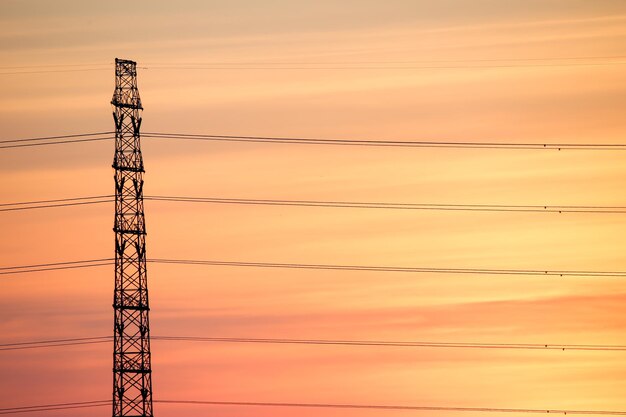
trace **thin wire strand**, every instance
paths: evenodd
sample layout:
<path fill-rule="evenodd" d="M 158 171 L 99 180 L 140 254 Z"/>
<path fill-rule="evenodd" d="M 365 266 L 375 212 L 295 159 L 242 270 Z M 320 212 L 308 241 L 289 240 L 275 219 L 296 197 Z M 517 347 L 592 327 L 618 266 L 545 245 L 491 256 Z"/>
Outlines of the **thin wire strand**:
<path fill-rule="evenodd" d="M 9 211 L 15 211 L 35 209 L 61 207 L 93 204 L 97 204 L 114 201 L 113 195 L 100 195 L 96 196 L 79 197 L 55 199 L 7 203 L 0 203 L 0 212 Z"/>
<path fill-rule="evenodd" d="M 110 261 L 114 260 L 114 258 L 97 258 L 99 259 L 83 260 L 70 261 L 47 263 L 35 264 L 16 266 L 0 267 L 0 271 L 7 270 L 29 268 L 33 268 L 54 266 L 58 266 L 78 264 L 93 263 L 95 262 Z"/>
<path fill-rule="evenodd" d="M 589 60 L 606 60 L 625 59 L 626 55 L 593 55 L 591 56 L 542 57 L 530 57 L 490 58 L 468 59 L 447 59 L 425 60 L 410 60 L 364 61 L 326 61 L 322 62 L 290 61 L 255 61 L 243 62 L 239 61 L 189 62 L 146 62 L 142 65 L 170 66 L 172 65 L 177 66 L 242 65 L 360 65 L 377 64 L 381 65 L 390 64 L 423 64 L 446 63 L 498 62 L 509 62 L 566 61 Z M 28 65 L 16 66 L 0 66 L 0 70 L 46 68 L 83 67 L 108 67 L 114 63 L 53 64 Z"/>
<path fill-rule="evenodd" d="M 184 138 L 215 139 L 213 138 L 236 139 L 269 140 L 302 141 L 331 142 L 343 142 L 359 144 L 372 144 L 395 145 L 430 145 L 455 146 L 459 145 L 464 146 L 519 146 L 539 148 L 554 147 L 566 147 L 570 146 L 585 147 L 626 147 L 626 144 L 586 144 L 564 143 L 533 143 L 511 142 L 490 142 L 468 141 L 407 141 L 385 140 L 359 139 L 318 138 L 288 137 L 247 136 L 223 135 L 199 134 L 147 132 L 143 136 L 160 136 L 180 138 Z"/>
<path fill-rule="evenodd" d="M 174 336 L 157 336 L 151 336 L 151 340 L 164 341 L 214 343 L 272 344 L 316 345 L 321 346 L 330 345 L 368 347 L 402 347 L 425 348 L 450 348 L 536 350 L 583 351 L 626 351 L 626 345 L 565 344 L 492 343 L 460 342 L 408 341 L 355 340 L 303 339 L 277 338 L 222 337 Z M 19 350 L 91 344 L 108 343 L 114 339 L 110 336 L 102 336 L 98 337 L 58 339 L 51 340 L 33 341 L 0 344 L 0 351 L 11 350 Z"/>
<path fill-rule="evenodd" d="M 112 195 L 99 195 L 95 196 L 75 197 L 54 199 L 42 200 L 38 200 L 22 202 L 4 203 L 0 203 L 0 207 L 13 206 L 27 205 L 40 204 L 52 203 L 61 202 L 67 202 L 98 199 L 106 198 L 110 198 L 115 197 Z"/>
<path fill-rule="evenodd" d="M 34 341 L 20 342 L 8 343 L 0 344 L 0 347 L 19 347 L 31 345 L 44 344 L 64 343 L 79 342 L 99 340 L 103 340 L 107 341 L 112 340 L 112 336 L 96 336 L 94 337 L 68 338 L 60 339 L 55 339 Z"/>
<path fill-rule="evenodd" d="M 290 64 L 276 64 L 261 66 L 255 66 L 240 64 L 225 66 L 218 64 L 210 66 L 184 65 L 143 65 L 138 68 L 145 70 L 256 70 L 377 70 L 444 70 L 467 69 L 503 69 L 526 68 L 549 68 L 572 67 L 607 67 L 625 65 L 626 62 L 613 62 L 563 63 L 535 64 L 531 63 L 521 64 L 511 64 L 487 65 L 483 64 L 475 65 L 423 65 L 415 66 L 397 65 L 391 66 L 384 63 L 372 66 L 356 65 L 348 63 L 342 63 L 343 66 L 320 66 L 320 64 L 304 64 L 297 66 Z M 105 66 L 95 68 L 84 68 L 37 70 L 0 71 L 0 75 L 41 74 L 52 73 L 87 72 L 100 71 L 110 71 Z M 466 61 L 470 62 L 482 62 L 480 61 Z"/>
<path fill-rule="evenodd" d="M 431 65 L 405 66 L 373 65 L 375 66 L 351 65 L 345 62 L 344 66 L 321 66 L 317 64 L 306 64 L 297 66 L 284 64 L 251 66 L 239 64 L 228 66 L 187 66 L 174 64 L 165 66 L 151 65 L 140 67 L 145 70 L 437 70 L 460 69 L 486 69 L 541 68 L 580 67 L 595 67 L 625 65 L 626 62 L 616 62 L 563 63 L 537 64 L 528 63 L 526 64 L 472 65 Z"/>
<path fill-rule="evenodd" d="M 99 401 L 90 401 L 70 403 L 64 403 L 56 405 L 40 406 L 33 406 L 17 407 L 0 409 L 0 415 L 9 414 L 14 414 L 34 412 L 42 412 L 60 410 L 88 408 L 107 406 L 111 404 L 111 400 L 101 400 Z"/>
<path fill-rule="evenodd" d="M 99 259 L 87 260 L 71 261 L 32 265 L 16 266 L 0 267 L 0 275 L 9 275 L 26 273 L 73 269 L 95 267 L 113 265 L 113 258 L 101 258 Z"/>
<path fill-rule="evenodd" d="M 50 64 L 34 65 L 12 66 L 0 66 L 0 70 L 17 69 L 42 68 L 51 68 L 74 67 L 84 67 L 107 66 L 114 65 L 114 61 L 109 63 L 97 63 L 75 64 Z M 586 59 L 617 59 L 619 58 L 608 56 L 603 57 L 590 57 Z M 574 57 L 575 58 L 567 58 L 570 59 L 578 59 Z"/>
<path fill-rule="evenodd" d="M 70 203 L 57 204 L 43 205 L 22 207 L 8 208 L 0 208 L 0 212 L 17 211 L 36 209 L 51 208 L 87 205 L 97 204 L 111 202 L 115 200 L 107 199 L 106 200 L 96 201 L 90 201 Z"/>
<path fill-rule="evenodd" d="M 552 414 L 591 415 L 626 415 L 626 411 L 590 410 L 546 409 L 513 408 L 477 407 L 423 406 L 380 404 L 320 403 L 301 403 L 246 401 L 223 401 L 201 400 L 181 400 L 153 399 L 154 403 L 182 405 L 238 406 L 243 407 L 315 408 L 332 409 L 355 409 L 386 410 L 429 411 L 484 412 Z M 91 401 L 32 406 L 5 408 L 0 409 L 0 414 L 11 414 L 27 412 L 63 410 L 67 409 L 97 407 L 110 405 L 112 401 L 106 400 Z"/>
<path fill-rule="evenodd" d="M 626 213 L 626 207 L 622 206 L 561 206 L 539 205 L 463 204 L 414 203 L 366 202 L 296 200 L 254 199 L 203 197 L 144 196 L 144 200 L 177 202 L 231 204 L 251 205 L 289 206 L 310 207 L 351 208 L 410 210 L 470 211 L 523 212 L 570 213 L 596 213 L 615 214 Z"/>
<path fill-rule="evenodd" d="M 20 406 L 16 407 L 0 408 L 0 411 L 21 410 L 23 409 L 40 408 L 59 407 L 77 405 L 84 405 L 98 403 L 110 403 L 110 400 L 91 400 L 93 401 L 72 402 L 56 403 L 50 404 L 38 405 Z"/>
<path fill-rule="evenodd" d="M 110 262 L 106 263 L 93 264 L 85 265 L 81 265 L 61 267 L 53 267 L 37 269 L 5 272 L 0 272 L 0 275 L 8 275 L 25 273 L 38 272 L 61 270 L 75 269 L 95 267 L 114 265 Z"/>
<path fill-rule="evenodd" d="M 210 401 L 188 400 L 157 400 L 153 402 L 157 403 L 200 405 L 262 407 L 314 408 L 335 409 L 360 409 L 393 410 L 428 411 L 452 411 L 483 412 L 518 413 L 566 414 L 587 415 L 626 415 L 626 411 L 586 410 L 542 409 L 512 408 L 474 407 L 420 406 L 398 405 L 358 404 L 308 403 L 265 402 L 231 401 Z"/>
<path fill-rule="evenodd" d="M 21 346 L 12 347 L 0 348 L 0 351 L 10 351 L 21 350 L 34 349 L 55 347 L 59 347 L 63 346 L 63 347 L 80 345 L 84 345 L 99 344 L 108 342 L 111 340 L 96 340 L 98 341 L 75 342 L 61 343 L 49 344 L 47 345 L 43 344 L 39 345 Z"/>
<path fill-rule="evenodd" d="M 245 136 L 170 133 L 152 132 L 142 133 L 142 137 L 157 139 L 192 140 L 205 141 L 228 141 L 285 144 L 331 145 L 354 146 L 397 147 L 430 148 L 479 149 L 511 149 L 520 150 L 524 149 L 563 150 L 626 150 L 626 144 L 589 144 L 561 143 L 518 143 L 457 141 L 459 142 L 441 141 L 406 141 L 384 140 L 362 140 L 315 138 L 285 137 Z"/>
<path fill-rule="evenodd" d="M 476 268 L 452 268 L 430 267 L 404 267 L 382 266 L 348 265 L 326 264 L 280 263 L 207 260 L 157 259 L 146 260 L 152 263 L 194 265 L 215 266 L 222 266 L 299 269 L 324 270 L 361 271 L 386 272 L 421 273 L 477 274 L 482 275 L 517 275 L 540 276 L 579 277 L 626 277 L 626 271 L 593 271 L 571 270 L 547 270 L 525 269 L 498 269 Z"/>
<path fill-rule="evenodd" d="M 67 69 L 51 70 L 17 71 L 4 71 L 0 72 L 0 75 L 6 75 L 27 74 L 32 74 L 55 73 L 79 72 L 105 71 L 110 71 L 110 68 L 85 68 L 83 69 Z"/>
<path fill-rule="evenodd" d="M 82 137 L 97 136 L 107 135 L 116 133 L 113 131 L 106 131 L 104 132 L 86 133 L 66 135 L 55 136 L 51 136 L 28 138 L 15 139 L 5 140 L 0 140 L 0 144 L 21 142 L 38 141 L 42 141 L 58 139 L 62 139 Z"/>
<path fill-rule="evenodd" d="M 402 210 L 470 211 L 489 212 L 532 212 L 555 213 L 583 213 L 622 214 L 626 213 L 626 206 L 568 205 L 516 205 L 494 204 L 454 204 L 432 203 L 402 203 L 380 202 L 360 202 L 338 201 L 304 200 L 254 199 L 207 197 L 170 196 L 144 196 L 144 200 L 149 201 L 225 204 L 312 207 L 381 209 Z M 113 202 L 113 195 L 100 195 L 59 199 L 6 203 L 0 203 L 0 211 L 15 211 L 45 208 L 50 208 Z"/>
<path fill-rule="evenodd" d="M 420 267 L 381 266 L 324 264 L 285 263 L 206 260 L 194 260 L 154 258 L 145 260 L 150 263 L 165 264 L 175 264 L 205 266 L 248 267 L 261 268 L 276 268 L 322 270 L 359 271 L 384 272 L 425 273 L 465 274 L 486 275 L 548 276 L 571 277 L 602 277 L 606 278 L 621 277 L 626 277 L 626 271 L 601 271 L 565 270 L 512 269 L 464 268 Z M 27 273 L 63 269 L 83 268 L 113 265 L 113 258 L 102 258 L 91 260 L 84 260 L 32 265 L 0 267 L 0 275 Z"/>
<path fill-rule="evenodd" d="M 517 57 L 509 58 L 459 59 L 429 60 L 378 61 L 327 61 L 323 62 L 287 61 L 257 61 L 239 62 L 235 61 L 195 62 L 148 62 L 142 64 L 146 65 L 156 65 L 160 66 L 175 65 L 182 66 L 193 65 L 348 65 L 379 64 L 421 64 L 444 63 L 490 62 L 513 62 L 536 61 L 591 60 L 599 60 L 626 59 L 626 55 L 607 55 L 603 56 L 546 57 L 522 58 Z"/>
<path fill-rule="evenodd" d="M 212 342 L 241 343 L 282 344 L 325 345 L 364 346 L 399 347 L 421 347 L 444 348 L 470 348 L 493 349 L 519 349 L 542 350 L 558 350 L 621 351 L 626 351 L 626 345 L 608 345 L 556 344 L 490 343 L 454 342 L 412 341 L 391 341 L 369 340 L 345 340 L 311 339 L 268 338 L 224 337 L 203 337 L 181 336 L 152 336 L 154 340 L 173 341 Z"/>
<path fill-rule="evenodd" d="M 75 143 L 89 142 L 107 140 L 111 140 L 115 137 L 104 137 L 102 138 L 94 138 L 71 140 L 65 140 L 48 142 L 30 143 L 21 144 L 7 145 L 0 146 L 0 149 L 20 148 L 25 147 L 43 146 L 50 145 L 62 144 Z"/>
<path fill-rule="evenodd" d="M 528 150 L 533 149 L 556 150 L 626 150 L 626 144 L 593 143 L 531 143 L 509 142 L 447 141 L 408 141 L 386 140 L 318 138 L 249 136 L 172 133 L 156 132 L 147 132 L 142 134 L 143 138 L 162 139 L 247 142 L 260 143 L 291 144 L 338 145 L 349 146 L 402 147 L 431 148 L 480 149 L 503 149 Z M 99 132 L 82 134 L 6 140 L 0 141 L 0 149 L 4 149 L 61 144 L 87 142 L 114 139 L 114 136 L 98 137 L 93 138 L 89 136 L 107 135 L 114 132 Z M 78 138 L 85 137 L 85 139 L 59 140 L 49 141 L 53 139 Z"/>

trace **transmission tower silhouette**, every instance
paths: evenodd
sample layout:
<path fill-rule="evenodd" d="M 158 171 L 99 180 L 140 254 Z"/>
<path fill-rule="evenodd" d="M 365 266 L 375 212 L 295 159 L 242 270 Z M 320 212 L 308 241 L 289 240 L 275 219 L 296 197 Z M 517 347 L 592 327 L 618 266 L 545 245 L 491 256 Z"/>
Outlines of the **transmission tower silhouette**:
<path fill-rule="evenodd" d="M 143 179 L 144 169 L 140 145 L 140 133 L 142 107 L 137 85 L 136 61 L 115 59 L 115 90 L 111 101 L 115 126 L 115 154 L 112 166 L 115 170 L 115 262 L 114 319 L 113 403 L 113 417 L 131 416 L 136 417 L 149 417 L 153 416 L 149 319 L 149 308 L 146 265 L 145 226 L 143 196 Z"/>

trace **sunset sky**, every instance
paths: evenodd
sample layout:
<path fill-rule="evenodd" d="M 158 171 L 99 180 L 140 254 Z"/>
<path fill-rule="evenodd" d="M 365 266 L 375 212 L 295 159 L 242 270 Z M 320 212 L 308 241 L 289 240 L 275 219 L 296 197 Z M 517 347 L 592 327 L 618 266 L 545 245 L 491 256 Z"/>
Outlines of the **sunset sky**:
<path fill-rule="evenodd" d="M 622 0 L 326 0 L 136 1 L 0 0 L 0 140 L 115 130 L 111 110 L 115 57 L 137 60 L 139 89 L 144 108 L 142 131 L 348 139 L 622 144 L 626 142 L 626 2 Z M 452 342 L 626 345 L 626 278 L 418 274 L 148 264 L 152 336 L 178 336 Z M 598 410 L 626 410 L 626 352 L 198 343 L 154 340 L 152 346 L 154 399 Z M 147 257 L 255 262 L 461 268 L 626 271 L 626 214 L 481 212 L 263 206 L 146 201 Z M 142 139 L 147 195 L 413 203 L 625 206 L 626 152 L 618 151 L 395 148 Z M 113 335 L 113 266 L 0 276 L 0 343 Z M 0 352 L 0 407 L 111 399 L 112 345 L 106 343 Z M 113 203 L 0 213 L 0 267 L 114 257 Z M 113 194 L 113 141 L 0 150 L 0 203 Z M 155 404 L 155 416 L 164 417 L 458 416 L 459 412 L 332 410 Z M 31 415 L 104 417 L 111 414 L 110 406 Z"/>

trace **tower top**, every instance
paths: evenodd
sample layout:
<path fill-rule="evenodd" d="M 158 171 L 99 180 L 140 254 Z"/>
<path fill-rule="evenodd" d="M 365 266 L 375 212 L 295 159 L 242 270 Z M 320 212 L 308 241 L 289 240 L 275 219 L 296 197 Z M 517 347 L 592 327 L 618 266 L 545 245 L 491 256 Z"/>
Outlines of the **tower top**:
<path fill-rule="evenodd" d="M 136 65 L 136 62 L 131 60 L 116 58 L 115 59 L 115 63 L 118 64 L 129 64 Z"/>
<path fill-rule="evenodd" d="M 137 74 L 136 63 L 135 61 L 116 58 L 115 61 L 115 67 L 116 85 L 111 104 L 117 107 L 124 107 L 141 110 L 143 109 L 137 86 Z"/>

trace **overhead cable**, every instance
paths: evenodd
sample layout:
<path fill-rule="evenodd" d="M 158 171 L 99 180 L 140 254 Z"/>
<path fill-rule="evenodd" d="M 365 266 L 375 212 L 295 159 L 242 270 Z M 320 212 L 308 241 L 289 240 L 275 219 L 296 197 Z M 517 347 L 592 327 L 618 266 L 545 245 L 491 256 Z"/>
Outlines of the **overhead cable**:
<path fill-rule="evenodd" d="M 573 344 L 508 343 L 449 342 L 423 341 L 397 341 L 308 339 L 274 338 L 226 337 L 174 336 L 158 336 L 151 336 L 152 340 L 162 341 L 189 342 L 257 344 L 315 345 L 320 346 L 390 347 L 433 348 L 474 349 L 550 350 L 569 351 L 626 351 L 626 345 Z M 0 351 L 6 351 L 92 344 L 109 343 L 114 339 L 110 336 L 71 338 L 8 343 L 0 344 Z"/>
<path fill-rule="evenodd" d="M 626 150 L 626 144 L 596 143 L 539 143 L 505 142 L 461 141 L 446 141 L 424 140 L 403 141 L 393 140 L 363 139 L 347 139 L 296 137 L 248 136 L 201 134 L 168 133 L 160 132 L 144 132 L 141 137 L 157 139 L 192 140 L 201 141 L 222 141 L 245 142 L 272 144 L 290 144 L 323 145 L 385 147 L 435 148 L 472 149 L 504 149 L 527 150 L 600 150 L 616 151 Z"/>
<path fill-rule="evenodd" d="M 559 270 L 525 269 L 466 268 L 436 267 L 415 267 L 393 266 L 323 264 L 291 263 L 261 262 L 233 261 L 198 259 L 193 260 L 183 259 L 151 258 L 147 262 L 158 264 L 170 264 L 202 266 L 246 267 L 261 268 L 275 268 L 321 270 L 358 271 L 379 272 L 426 273 L 493 275 L 526 276 L 561 277 L 594 277 L 603 278 L 626 277 L 626 271 Z M 0 275 L 17 274 L 61 269 L 82 268 L 112 265 L 113 258 L 102 258 L 98 259 L 70 261 L 17 266 L 0 267 Z"/>
<path fill-rule="evenodd" d="M 421 405 L 381 404 L 329 403 L 283 402 L 241 401 L 197 400 L 154 399 L 154 403 L 182 405 L 226 406 L 247 407 L 297 408 L 336 409 L 354 409 L 388 411 L 395 410 L 418 411 L 480 412 L 520 413 L 576 415 L 602 415 L 619 416 L 626 415 L 626 411 L 561 409 L 553 408 L 540 409 L 524 408 L 482 407 L 476 407 Z M 70 402 L 42 405 L 0 408 L 0 414 L 14 414 L 27 412 L 46 411 L 106 406 L 111 404 L 111 400 L 93 400 L 95 401 Z"/>
<path fill-rule="evenodd" d="M 574 415 L 626 415 L 626 411 L 584 410 L 554 409 L 507 408 L 486 407 L 432 406 L 395 405 L 387 404 L 371 404 L 303 403 L 269 402 L 229 401 L 219 401 L 179 400 L 155 400 L 154 402 L 174 404 L 228 406 L 261 407 L 294 408 L 342 409 L 358 409 L 381 410 L 434 411 L 494 412 L 507 413 L 530 413 Z"/>
<path fill-rule="evenodd" d="M 162 259 L 154 258 L 147 261 L 153 263 L 213 266 L 271 268 L 326 270 L 361 271 L 384 272 L 425 273 L 466 274 L 491 275 L 513 275 L 575 277 L 626 277 L 626 271 L 596 271 L 574 270 L 550 270 L 528 269 L 502 269 L 480 268 L 458 268 L 436 267 L 412 267 L 390 266 L 355 265 L 321 264 L 289 263 L 255 262 L 208 260 Z"/>
<path fill-rule="evenodd" d="M 523 142 L 469 141 L 405 140 L 355 139 L 327 138 L 297 137 L 251 136 L 174 133 L 158 132 L 147 132 L 140 135 L 144 138 L 179 140 L 214 141 L 243 142 L 274 144 L 336 145 L 341 146 L 394 147 L 427 148 L 476 149 L 543 150 L 590 150 L 619 151 L 626 150 L 626 144 L 618 143 L 527 143 Z M 95 133 L 23 139 L 0 140 L 0 149 L 16 148 L 62 144 L 66 144 L 110 140 L 114 139 L 110 132 Z"/>
<path fill-rule="evenodd" d="M 154 196 L 148 195 L 143 199 L 150 201 L 224 204 L 308 207 L 375 209 L 406 210 L 466 211 L 501 212 L 532 212 L 555 213 L 589 213 L 622 214 L 626 213 L 626 206 L 572 205 L 517 205 L 495 204 L 460 204 L 438 203 L 401 203 L 373 201 L 299 200 L 208 197 L 172 196 L 158 195 Z M 113 195 L 90 196 L 8 203 L 0 203 L 0 211 L 13 211 L 105 203 L 114 201 Z"/>

